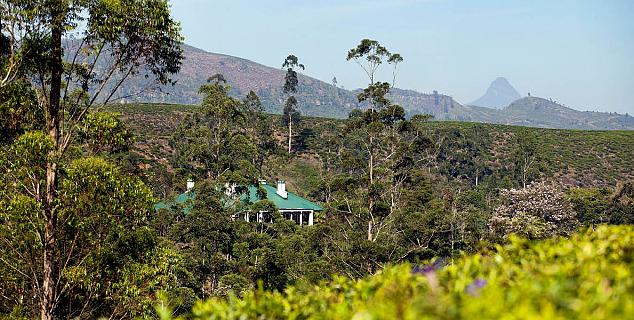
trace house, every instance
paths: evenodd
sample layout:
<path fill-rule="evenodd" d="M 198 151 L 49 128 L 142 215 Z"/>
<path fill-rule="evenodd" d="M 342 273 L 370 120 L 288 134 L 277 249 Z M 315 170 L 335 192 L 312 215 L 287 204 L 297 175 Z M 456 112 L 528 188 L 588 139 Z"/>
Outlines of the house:
<path fill-rule="evenodd" d="M 259 185 L 266 191 L 266 199 L 275 205 L 283 218 L 294 221 L 297 225 L 313 225 L 315 213 L 323 210 L 323 208 L 317 204 L 286 190 L 286 185 L 284 180 L 278 180 L 276 187 L 269 185 L 266 181 L 262 180 Z M 243 204 L 251 204 L 262 200 L 258 198 L 258 188 L 255 186 L 248 186 L 246 193 L 239 196 L 231 196 L 231 189 L 227 194 L 227 198 L 224 203 L 228 207 L 238 207 Z M 239 218 L 247 221 L 272 222 L 273 217 L 268 211 L 252 212 L 244 210 L 239 212 L 234 215 L 235 220 Z M 195 194 L 192 190 L 194 186 L 193 180 L 187 180 L 187 192 L 177 196 L 173 202 L 184 206 L 183 210 L 186 215 L 191 209 L 191 203 L 195 198 Z M 170 204 L 166 202 L 160 202 L 155 205 L 155 210 L 170 208 Z"/>

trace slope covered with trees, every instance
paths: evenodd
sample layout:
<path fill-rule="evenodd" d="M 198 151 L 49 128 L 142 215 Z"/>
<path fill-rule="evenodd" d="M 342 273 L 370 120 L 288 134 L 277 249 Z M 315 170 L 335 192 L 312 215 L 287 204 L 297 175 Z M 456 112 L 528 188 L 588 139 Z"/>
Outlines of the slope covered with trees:
<path fill-rule="evenodd" d="M 634 178 L 633 166 L 634 131 L 586 131 L 532 128 L 462 122 L 431 122 L 424 123 L 426 132 L 433 141 L 434 148 L 428 159 L 431 169 L 444 172 L 448 179 L 463 180 L 475 185 L 475 178 L 472 174 L 474 163 L 482 161 L 487 168 L 479 175 L 479 180 L 494 179 L 508 187 L 518 185 L 512 169 L 512 153 L 519 147 L 518 136 L 525 134 L 534 139 L 539 153 L 539 169 L 544 177 L 558 180 L 564 184 L 583 187 L 600 186 L 614 186 L 617 182 Z M 138 138 L 134 146 L 142 167 L 152 168 L 157 164 L 168 165 L 173 151 L 168 144 L 172 132 L 178 125 L 184 116 L 197 110 L 198 106 L 145 104 L 135 105 L 108 105 L 107 110 L 120 113 Z M 296 138 L 300 156 L 289 160 L 291 166 L 282 177 L 307 194 L 315 185 L 307 186 L 310 174 L 298 169 L 307 167 L 317 171 L 326 159 L 320 156 L 332 148 L 327 139 L 335 139 L 343 134 L 345 121 L 325 118 L 304 117 L 303 127 Z M 285 134 L 278 115 L 265 115 L 273 125 L 272 136 L 280 141 Z M 294 178 L 292 172 L 296 167 L 299 171 Z M 272 162 L 278 161 L 273 157 Z"/>
<path fill-rule="evenodd" d="M 632 132 L 583 132 L 458 123 L 430 122 L 430 115 L 412 115 L 393 98 L 395 79 L 376 79 L 377 69 L 388 67 L 394 74 L 404 58 L 374 40 L 363 39 L 347 53 L 347 59 L 357 61 L 370 83 L 353 97 L 358 105 L 343 120 L 300 117 L 295 100 L 302 101 L 298 59 L 289 56 L 286 79 L 288 100 L 286 117 L 264 114 L 265 104 L 253 89 L 237 97 L 230 78 L 215 72 L 198 86 L 199 106 L 110 104 L 131 76 L 140 76 L 158 85 L 173 84 L 183 58 L 179 25 L 171 17 L 167 0 L 92 1 L 0 1 L 0 189 L 0 317 L 23 319 L 150 318 L 187 315 L 200 300 L 215 299 L 193 311 L 211 318 L 225 312 L 242 316 L 242 306 L 255 307 L 250 313 L 292 318 L 295 300 L 278 292 L 309 288 L 301 298 L 311 308 L 335 307 L 343 318 L 351 317 L 383 285 L 390 290 L 457 299 L 433 306 L 462 314 L 462 288 L 489 295 L 525 293 L 531 300 L 543 291 L 514 283 L 515 279 L 543 278 L 545 285 L 570 274 L 570 263 L 554 264 L 562 253 L 571 255 L 578 277 L 545 291 L 563 294 L 554 306 L 538 303 L 567 316 L 630 312 L 631 279 L 626 271 L 631 263 L 631 227 L 607 227 L 603 224 L 626 225 L 634 223 L 634 183 L 631 179 Z M 258 181 L 286 178 L 294 189 L 324 207 L 313 226 L 301 226 L 283 218 Z M 409 308 L 407 299 L 384 300 L 366 309 L 369 314 L 402 316 Z M 497 265 L 507 257 L 511 261 L 561 267 L 550 273 L 524 273 L 517 263 L 506 264 L 515 274 L 499 274 Z M 561 249 L 552 241 L 527 250 L 528 242 L 514 240 L 516 233 L 533 240 L 572 236 Z M 270 213 L 272 221 L 245 221 L 235 216 L 246 211 Z M 189 203 L 171 201 L 183 191 L 186 179 L 195 179 Z M 433 271 L 440 263 L 422 269 L 409 266 L 447 260 L 447 274 Z M 491 282 L 491 293 L 481 281 L 460 274 L 455 265 Z M 253 186 L 257 201 L 230 201 L 245 194 Z M 501 310 L 516 311 L 525 306 L 510 299 Z M 578 307 L 578 299 L 595 299 L 596 303 Z M 435 105 L 452 106 L 435 94 Z M 438 276 L 446 277 L 451 287 L 441 287 Z M 342 292 L 356 304 L 339 301 Z M 580 228 L 586 228 L 586 236 L 573 236 Z M 498 248 L 508 242 L 519 250 Z M 595 294 L 596 288 L 606 288 L 607 295 Z M 152 206 L 162 199 L 167 205 L 160 208 Z M 489 259 L 493 247 L 501 254 Z M 335 293 L 318 296 L 313 291 Z M 377 273 L 378 277 L 355 282 Z"/>
<path fill-rule="evenodd" d="M 574 234 L 580 228 L 607 224 L 632 224 L 634 196 L 631 180 L 632 131 L 573 131 L 453 122 L 429 122 L 426 116 L 405 120 L 403 108 L 385 98 L 390 83 L 376 82 L 361 93 L 360 99 L 373 99 L 373 108 L 353 112 L 347 120 L 303 117 L 290 154 L 285 150 L 287 142 L 286 125 L 280 116 L 262 114 L 253 99 L 238 100 L 229 96 L 229 87 L 224 84 L 214 91 L 204 90 L 207 96 L 200 107 L 172 105 L 109 105 L 106 110 L 121 113 L 124 120 L 138 135 L 132 153 L 118 160 L 124 168 L 142 176 L 160 198 L 169 199 L 184 190 L 184 182 L 189 177 L 197 177 L 197 200 L 187 215 L 180 206 L 158 212 L 152 223 L 154 229 L 181 254 L 186 272 L 174 285 L 178 289 L 164 294 L 165 305 L 171 305 L 175 314 L 187 313 L 197 299 L 213 297 L 227 302 L 213 301 L 194 308 L 194 313 L 203 316 L 255 315 L 261 312 L 273 317 L 290 317 L 304 305 L 278 293 L 294 285 L 299 288 L 341 275 L 351 279 L 363 278 L 402 263 L 419 263 L 440 258 L 450 262 L 462 253 L 474 253 L 509 241 L 514 233 L 533 240 Z M 327 210 L 316 217 L 317 225 L 310 227 L 299 227 L 282 219 L 270 224 L 229 219 L 235 211 L 221 205 L 226 182 L 253 183 L 260 178 L 286 180 L 291 189 L 323 205 Z M 350 55 L 381 54 L 389 58 L 391 54 L 374 42 L 362 42 Z M 294 305 L 290 310 L 263 310 L 250 300 L 253 295 L 266 296 L 262 303 Z M 276 210 L 265 201 L 250 204 L 251 210 Z M 328 303 L 318 294 L 310 305 Z M 325 282 L 323 291 L 335 284 Z M 377 276 L 377 285 L 387 280 Z M 252 293 L 260 285 L 264 291 Z M 335 277 L 354 286 L 354 282 Z M 234 295 L 248 300 L 235 300 Z M 354 316 L 344 312 L 343 318 Z M 515 308 L 512 303 L 504 308 Z"/>

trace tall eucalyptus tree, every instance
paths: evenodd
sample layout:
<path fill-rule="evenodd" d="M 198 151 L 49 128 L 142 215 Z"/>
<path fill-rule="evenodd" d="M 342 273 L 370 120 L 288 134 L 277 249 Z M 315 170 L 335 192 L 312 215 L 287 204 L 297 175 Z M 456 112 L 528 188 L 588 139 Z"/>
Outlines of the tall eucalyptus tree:
<path fill-rule="evenodd" d="M 290 154 L 292 150 L 292 130 L 293 124 L 299 124 L 301 114 L 297 107 L 298 106 L 298 102 L 294 95 L 297 93 L 299 85 L 299 81 L 296 69 L 305 69 L 304 65 L 299 63 L 298 57 L 294 55 L 289 55 L 285 60 L 281 68 L 286 68 L 285 83 L 284 81 L 283 92 L 288 96 L 285 102 L 283 110 L 283 123 L 288 127 L 288 153 Z"/>
<path fill-rule="evenodd" d="M 60 215 L 64 208 L 59 196 L 60 172 L 67 164 L 67 150 L 77 135 L 77 126 L 94 106 L 107 103 L 116 97 L 117 91 L 127 79 L 134 75 L 142 75 L 154 78 L 160 84 L 171 83 L 170 75 L 179 71 L 182 57 L 180 27 L 170 16 L 169 3 L 165 0 L 129 0 L 125 1 L 93 0 L 0 0 L 0 31 L 4 42 L 9 44 L 9 51 L 4 55 L 0 77 L 0 87 L 4 87 L 17 80 L 20 74 L 26 74 L 34 88 L 38 105 L 45 115 L 44 136 L 39 138 L 46 140 L 47 152 L 45 159 L 43 181 L 34 181 L 33 190 L 25 190 L 25 194 L 34 199 L 38 207 L 42 207 L 42 215 L 31 212 L 33 221 L 42 227 L 34 229 L 41 243 L 34 249 L 39 251 L 38 260 L 41 264 L 41 271 L 30 277 L 36 289 L 40 303 L 40 315 L 42 319 L 52 319 L 59 304 L 60 293 L 65 284 L 59 282 L 67 260 L 59 255 L 63 228 L 60 224 Z"/>

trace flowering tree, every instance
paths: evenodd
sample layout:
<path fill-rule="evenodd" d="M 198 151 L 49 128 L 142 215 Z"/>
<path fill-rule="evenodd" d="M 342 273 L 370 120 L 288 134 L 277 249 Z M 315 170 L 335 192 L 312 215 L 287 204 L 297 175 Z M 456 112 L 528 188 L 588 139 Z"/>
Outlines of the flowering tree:
<path fill-rule="evenodd" d="M 579 224 L 572 206 L 563 193 L 551 184 L 542 182 L 529 185 L 525 188 L 519 189 L 501 190 L 501 196 L 504 202 L 496 208 L 488 224 L 492 237 L 499 239 L 505 238 L 510 234 L 519 234 L 531 239 L 545 238 L 560 235 L 567 235 L 576 229 Z"/>

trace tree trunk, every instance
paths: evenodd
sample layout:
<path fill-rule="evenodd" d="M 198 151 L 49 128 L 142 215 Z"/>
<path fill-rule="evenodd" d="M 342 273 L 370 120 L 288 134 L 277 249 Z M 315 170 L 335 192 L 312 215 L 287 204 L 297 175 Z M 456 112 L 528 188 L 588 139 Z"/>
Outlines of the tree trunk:
<path fill-rule="evenodd" d="M 369 143 L 370 143 L 369 154 L 369 175 L 370 185 L 374 184 L 373 183 L 373 147 L 372 149 L 373 138 L 374 137 L 370 136 Z"/>
<path fill-rule="evenodd" d="M 288 152 L 290 155 L 291 151 L 292 135 L 292 115 L 289 113 L 288 136 Z"/>
<path fill-rule="evenodd" d="M 49 155 L 46 178 L 46 197 L 44 206 L 46 222 L 44 228 L 42 288 L 41 304 L 40 308 L 42 320 L 52 320 L 54 315 L 55 295 L 55 272 L 57 268 L 55 259 L 57 214 L 55 206 L 55 201 L 57 197 L 57 171 L 58 167 L 56 158 L 58 154 L 60 129 L 60 106 L 61 82 L 63 70 L 62 57 L 62 48 L 63 20 L 64 14 L 63 3 L 53 5 L 58 7 L 52 10 L 51 47 L 52 61 L 51 68 L 50 95 L 48 103 L 47 129 L 54 146 Z"/>
<path fill-rule="evenodd" d="M 56 189 L 56 163 L 49 163 L 47 166 L 47 191 L 45 207 L 45 216 L 46 220 L 44 228 L 43 263 L 43 273 L 41 311 L 41 320 L 49 320 L 53 318 L 54 295 L 55 282 L 54 279 L 55 257 L 55 241 L 56 243 L 55 230 L 57 221 L 54 205 Z"/>

